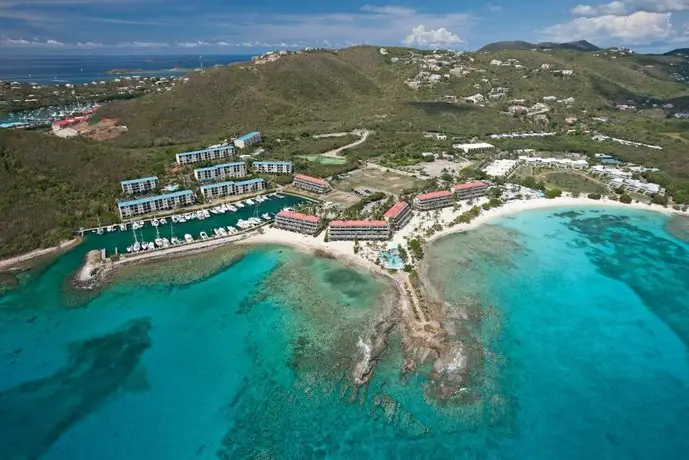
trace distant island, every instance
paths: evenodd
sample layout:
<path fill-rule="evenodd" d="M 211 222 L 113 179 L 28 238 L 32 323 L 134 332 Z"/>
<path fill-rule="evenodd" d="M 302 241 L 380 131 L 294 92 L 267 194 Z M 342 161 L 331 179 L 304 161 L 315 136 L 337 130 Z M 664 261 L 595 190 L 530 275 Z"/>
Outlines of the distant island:
<path fill-rule="evenodd" d="M 106 71 L 107 74 L 112 75 L 142 74 L 153 73 L 160 73 L 161 71 L 160 69 L 149 70 L 139 69 L 116 68 Z M 163 69 L 162 71 L 174 72 L 180 72 L 180 73 L 193 71 L 195 69 L 180 67 L 176 66 L 169 69 Z"/>

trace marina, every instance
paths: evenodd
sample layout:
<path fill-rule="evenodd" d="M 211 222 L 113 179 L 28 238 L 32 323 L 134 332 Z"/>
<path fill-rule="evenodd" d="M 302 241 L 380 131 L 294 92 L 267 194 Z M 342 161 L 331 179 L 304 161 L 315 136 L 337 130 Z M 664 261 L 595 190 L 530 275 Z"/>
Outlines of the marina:
<path fill-rule="evenodd" d="M 213 238 L 230 236 L 273 221 L 275 214 L 285 208 L 290 208 L 304 201 L 302 198 L 289 195 L 269 194 L 234 203 L 217 205 L 206 209 L 174 214 L 166 217 L 155 217 L 118 224 L 108 225 L 79 231 L 90 241 L 88 245 L 104 249 L 108 257 L 155 250 Z"/>

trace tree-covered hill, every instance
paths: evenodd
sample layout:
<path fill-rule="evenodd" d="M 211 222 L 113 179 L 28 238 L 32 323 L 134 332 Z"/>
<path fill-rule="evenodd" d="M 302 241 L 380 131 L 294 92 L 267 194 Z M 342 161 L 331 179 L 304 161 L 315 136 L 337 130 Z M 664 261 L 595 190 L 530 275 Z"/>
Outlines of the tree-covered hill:
<path fill-rule="evenodd" d="M 95 222 L 98 214 L 103 222 L 115 220 L 116 210 L 115 201 L 119 194 L 119 181 L 125 178 L 155 172 L 155 162 L 150 156 L 134 150 L 127 150 L 83 140 L 72 140 L 60 139 L 37 132 L 0 129 L 0 221 L 0 257 L 55 244 L 62 240 L 71 238 L 72 232 L 85 224 Z"/>
<path fill-rule="evenodd" d="M 114 118 L 129 129 L 118 138 L 101 143 L 80 139 L 60 139 L 44 133 L 0 130 L 0 257 L 55 243 L 80 227 L 95 225 L 97 215 L 105 222 L 115 222 L 119 180 L 144 175 L 164 175 L 176 152 L 213 143 L 256 128 L 266 134 L 267 155 L 295 159 L 298 166 L 306 162 L 299 151 L 306 143 L 281 143 L 280 139 L 301 139 L 304 135 L 366 128 L 376 132 L 373 140 L 352 151 L 347 166 L 393 149 L 404 151 L 422 148 L 406 139 L 422 139 L 425 131 L 442 131 L 457 140 L 484 139 L 489 133 L 551 129 L 564 133 L 570 128 L 565 119 L 578 116 L 583 127 L 632 140 L 662 144 L 664 151 L 623 148 L 618 144 L 597 144 L 585 136 L 557 140 L 568 151 L 609 151 L 629 160 L 660 168 L 683 188 L 689 181 L 687 153 L 688 126 L 657 105 L 669 102 L 682 108 L 689 98 L 689 89 L 680 77 L 689 71 L 685 57 L 636 55 L 610 50 L 584 52 L 560 48 L 546 50 L 516 49 L 471 53 L 440 52 L 363 46 L 334 51 L 314 51 L 288 55 L 264 64 L 248 63 L 194 72 L 185 83 L 163 92 L 105 105 L 97 117 Z M 534 106 L 546 98 L 560 102 L 548 102 L 547 126 L 537 124 L 533 118 L 506 115 L 510 105 Z M 621 112 L 614 105 L 629 102 L 640 105 L 637 111 Z M 480 93 L 486 102 L 470 105 L 465 98 Z M 600 117 L 610 120 L 606 123 L 592 121 Z M 519 148 L 532 148 L 525 140 Z M 329 169 L 321 164 L 320 170 L 324 175 Z M 564 104 L 562 100 L 571 98 L 576 102 Z"/>

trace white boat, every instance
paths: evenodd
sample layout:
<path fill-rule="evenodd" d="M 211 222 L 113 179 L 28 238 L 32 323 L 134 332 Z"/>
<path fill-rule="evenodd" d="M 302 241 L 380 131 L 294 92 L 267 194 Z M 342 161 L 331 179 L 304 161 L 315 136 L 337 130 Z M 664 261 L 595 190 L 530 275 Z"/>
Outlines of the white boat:
<path fill-rule="evenodd" d="M 170 240 L 169 240 L 166 238 L 161 239 L 163 240 L 162 246 L 165 247 L 169 247 L 170 245 Z"/>
<path fill-rule="evenodd" d="M 215 208 L 211 208 L 210 211 L 212 214 L 216 214 L 216 215 L 220 213 L 220 212 L 217 207 L 213 207 Z"/>
<path fill-rule="evenodd" d="M 198 220 L 205 220 L 206 218 L 204 214 L 200 212 L 197 214 Z"/>
<path fill-rule="evenodd" d="M 227 231 L 228 229 L 229 234 L 234 234 L 238 232 L 236 228 L 232 226 L 227 226 Z"/>
<path fill-rule="evenodd" d="M 217 228 L 213 229 L 214 235 L 217 236 L 215 237 L 220 236 L 219 230 L 220 229 Z"/>
<path fill-rule="evenodd" d="M 178 223 L 183 223 L 187 222 L 187 219 L 183 216 L 179 216 L 177 222 Z"/>
<path fill-rule="evenodd" d="M 172 237 L 171 240 L 171 244 L 174 245 L 179 245 L 181 243 L 179 239 L 175 237 Z"/>
<path fill-rule="evenodd" d="M 115 226 L 113 225 L 106 227 L 107 232 L 110 232 L 108 233 L 115 231 Z"/>
<path fill-rule="evenodd" d="M 230 212 L 236 212 L 237 210 L 237 208 L 231 205 L 228 205 L 227 208 Z"/>
<path fill-rule="evenodd" d="M 187 221 L 194 219 L 196 217 L 195 214 L 196 213 L 185 213 L 183 217 Z"/>
<path fill-rule="evenodd" d="M 156 238 L 154 241 L 156 246 L 158 247 L 162 247 L 163 245 L 163 239 L 161 238 Z"/>
<path fill-rule="evenodd" d="M 194 241 L 193 237 L 189 234 L 185 234 L 184 237 L 186 243 L 190 243 L 194 242 Z"/>
<path fill-rule="evenodd" d="M 237 208 L 243 208 L 245 205 L 241 202 L 239 201 L 234 204 Z"/>
<path fill-rule="evenodd" d="M 159 222 L 161 225 L 165 225 L 167 224 L 167 220 L 165 218 L 161 218 L 159 221 Z"/>
<path fill-rule="evenodd" d="M 135 252 L 139 252 L 141 250 L 141 246 L 139 242 L 135 242 L 133 246 L 132 247 L 132 251 Z"/>
<path fill-rule="evenodd" d="M 228 236 L 228 232 L 223 228 L 221 227 L 217 229 L 220 237 L 224 237 Z"/>
<path fill-rule="evenodd" d="M 243 202 L 245 202 L 245 204 L 250 205 L 255 205 L 256 203 L 251 199 L 247 199 Z"/>
<path fill-rule="evenodd" d="M 125 223 L 123 224 L 119 224 L 119 227 L 120 231 L 126 231 L 127 229 L 127 224 Z"/>
<path fill-rule="evenodd" d="M 263 215 L 262 213 L 262 218 L 267 221 L 273 220 L 272 219 L 272 218 L 268 213 L 264 213 Z"/>
<path fill-rule="evenodd" d="M 132 229 L 134 230 L 138 230 L 140 228 L 138 222 L 133 222 L 132 225 Z"/>
<path fill-rule="evenodd" d="M 209 218 L 210 216 L 210 214 L 208 210 L 204 210 L 200 213 L 205 217 L 203 218 Z"/>
<path fill-rule="evenodd" d="M 159 220 L 157 218 L 153 218 L 151 221 L 151 224 L 155 227 L 157 227 L 159 224 Z"/>
<path fill-rule="evenodd" d="M 139 222 L 138 220 L 139 228 L 143 228 L 145 226 L 145 222 L 144 220 L 140 220 Z"/>
<path fill-rule="evenodd" d="M 200 233 L 200 237 L 203 241 L 204 240 L 208 239 L 208 236 L 206 232 L 205 231 L 201 231 Z"/>

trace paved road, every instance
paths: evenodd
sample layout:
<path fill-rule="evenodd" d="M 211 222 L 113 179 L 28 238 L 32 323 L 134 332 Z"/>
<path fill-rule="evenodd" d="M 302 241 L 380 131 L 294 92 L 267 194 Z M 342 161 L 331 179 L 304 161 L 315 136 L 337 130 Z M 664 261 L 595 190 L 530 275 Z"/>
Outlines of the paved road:
<path fill-rule="evenodd" d="M 371 132 L 367 130 L 357 130 L 350 133 L 335 133 L 316 136 L 313 138 L 320 137 L 340 137 L 343 135 L 352 134 L 360 136 L 360 139 L 342 147 L 323 153 L 322 155 L 328 157 L 333 157 L 337 158 L 342 151 L 349 148 L 355 147 L 364 143 L 367 139 Z"/>

